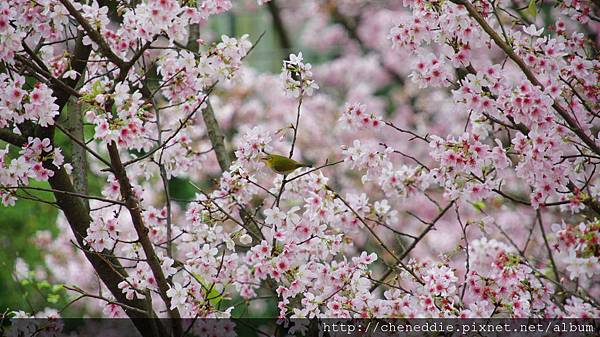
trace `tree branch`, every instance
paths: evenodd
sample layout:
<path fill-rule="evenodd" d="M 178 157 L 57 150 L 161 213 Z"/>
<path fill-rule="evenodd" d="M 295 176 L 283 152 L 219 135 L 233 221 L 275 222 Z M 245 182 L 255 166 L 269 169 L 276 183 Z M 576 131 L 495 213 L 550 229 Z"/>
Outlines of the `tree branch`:
<path fill-rule="evenodd" d="M 212 106 L 207 99 L 207 107 L 202 110 L 202 116 L 207 129 L 207 133 L 212 145 L 218 162 L 220 167 L 223 172 L 227 171 L 230 167 L 231 161 L 230 157 L 225 146 L 224 140 L 225 138 L 216 118 Z"/>
<path fill-rule="evenodd" d="M 72 155 L 71 153 L 71 164 L 73 167 L 73 184 L 76 191 L 85 195 L 88 195 L 88 184 L 87 175 L 88 169 L 86 153 L 87 147 L 84 142 L 83 116 L 78 106 L 74 104 L 67 105 L 68 110 L 67 113 L 67 123 L 73 137 L 71 140 Z M 89 203 L 86 199 L 86 208 L 90 208 Z"/>
<path fill-rule="evenodd" d="M 171 299 L 166 295 L 169 289 L 169 285 L 162 270 L 161 265 L 153 246 L 148 236 L 148 229 L 145 225 L 141 212 L 141 207 L 139 201 L 135 195 L 127 174 L 120 157 L 116 143 L 113 141 L 107 146 L 115 176 L 118 180 L 120 185 L 120 191 L 130 215 L 141 245 L 146 256 L 147 262 L 157 282 L 159 293 L 167 308 L 172 321 L 174 332 L 176 336 L 181 336 L 182 330 L 179 312 L 177 308 L 171 309 Z"/>
<path fill-rule="evenodd" d="M 143 336 L 155 336 L 145 322 L 148 316 L 140 314 L 140 310 L 145 312 L 145 302 L 139 299 L 128 300 L 118 285 L 121 282 L 127 277 L 127 273 L 123 268 L 118 260 L 110 252 L 105 251 L 106 255 L 102 257 L 85 249 L 84 254 L 93 267 L 96 272 L 115 298 L 117 302 L 126 304 L 128 306 L 123 308 L 126 313 L 132 320 L 134 324 Z M 75 191 L 65 170 L 62 168 L 55 172 L 54 176 L 49 178 L 49 183 L 54 190 L 54 193 L 57 203 L 65 215 L 69 223 L 75 237 L 79 245 L 83 247 L 86 244 L 84 240 L 86 236 L 91 220 L 89 212 L 79 197 L 74 195 Z M 128 307 L 137 308 L 134 310 L 127 309 Z"/>
<path fill-rule="evenodd" d="M 76 239 L 80 246 L 84 247 L 87 234 L 91 219 L 88 209 L 77 194 L 64 167 L 56 171 L 53 176 L 48 179 L 58 205 L 64 213 Z M 128 300 L 118 285 L 127 277 L 127 273 L 116 258 L 107 250 L 105 257 L 86 250 L 84 254 L 100 278 L 118 302 L 125 304 L 143 311 L 147 310 L 145 301 L 138 299 Z M 84 33 L 80 31 L 71 58 L 71 68 L 78 73 L 75 79 L 65 79 L 64 83 L 72 88 L 76 86 L 86 68 L 91 49 L 83 44 Z M 143 315 L 137 310 L 128 310 L 126 306 L 124 310 L 143 337 L 158 337 L 145 321 L 153 316 Z M 57 98 L 56 102 L 61 112 L 71 96 L 72 90 L 61 90 L 64 88 L 57 86 L 53 86 L 53 96 Z M 54 139 L 55 127 L 52 125 L 47 127 L 38 127 L 35 131 L 35 137 Z M 51 169 L 55 169 L 50 160 L 45 160 L 44 167 Z"/>
<path fill-rule="evenodd" d="M 59 193 L 88 200 L 91 199 L 113 204 L 117 204 L 125 206 L 125 204 L 121 201 L 116 200 L 112 200 L 100 197 L 80 193 L 73 191 L 54 189 L 50 189 L 31 186 L 2 186 L 0 189 L 15 190 L 33 190 L 45 192 Z"/>
<path fill-rule="evenodd" d="M 8 129 L 0 128 L 0 140 L 2 140 L 15 146 L 21 146 L 28 140 L 24 136 L 16 134 L 9 130 Z"/>
<path fill-rule="evenodd" d="M 472 17 L 490 37 L 505 53 L 517 65 L 532 84 L 539 87 L 544 91 L 544 87 L 539 81 L 521 58 L 516 54 L 511 46 L 499 36 L 497 32 L 488 24 L 484 18 L 468 0 L 451 0 L 453 3 L 464 6 Z M 597 143 L 584 132 L 578 124 L 579 124 L 560 103 L 558 100 L 555 99 L 552 106 L 570 127 L 573 132 L 593 151 L 597 154 L 600 154 L 600 148 Z"/>
<path fill-rule="evenodd" d="M 91 25 L 83 16 L 73 5 L 69 0 L 59 0 L 67 10 L 71 16 L 73 16 L 76 20 L 82 27 L 91 39 L 97 44 L 99 48 L 101 53 L 106 56 L 109 60 L 118 66 L 122 70 L 125 68 L 126 64 L 122 59 L 115 54 L 107 43 L 98 31 L 91 26 Z"/>
<path fill-rule="evenodd" d="M 419 236 L 409 245 L 398 259 L 403 260 L 416 246 L 433 228 L 437 222 L 441 219 L 448 210 L 454 205 L 455 201 L 453 200 L 443 209 L 439 213 L 434 220 L 432 220 Z M 393 269 L 388 269 L 380 279 L 378 283 L 370 288 L 370 292 L 374 291 L 379 285 L 383 283 L 388 276 L 393 272 Z"/>
<path fill-rule="evenodd" d="M 540 210 L 538 209 L 536 212 L 536 216 L 539 224 L 543 239 L 548 255 L 556 281 L 560 282 L 560 278 L 556 264 L 553 255 L 552 250 L 549 244 L 543 223 Z"/>
<path fill-rule="evenodd" d="M 266 4 L 270 13 L 273 21 L 273 25 L 278 36 L 281 48 L 285 50 L 286 54 L 292 47 L 291 42 L 289 34 L 281 17 L 280 9 L 275 0 L 272 0 Z"/>

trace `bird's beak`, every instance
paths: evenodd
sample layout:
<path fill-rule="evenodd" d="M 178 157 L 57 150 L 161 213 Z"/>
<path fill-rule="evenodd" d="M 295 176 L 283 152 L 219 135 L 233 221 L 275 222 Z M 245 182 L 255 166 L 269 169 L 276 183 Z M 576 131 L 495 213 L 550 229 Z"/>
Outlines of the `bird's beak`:
<path fill-rule="evenodd" d="M 261 157 L 260 160 L 264 161 L 268 160 L 268 157 L 264 156 L 265 157 Z"/>

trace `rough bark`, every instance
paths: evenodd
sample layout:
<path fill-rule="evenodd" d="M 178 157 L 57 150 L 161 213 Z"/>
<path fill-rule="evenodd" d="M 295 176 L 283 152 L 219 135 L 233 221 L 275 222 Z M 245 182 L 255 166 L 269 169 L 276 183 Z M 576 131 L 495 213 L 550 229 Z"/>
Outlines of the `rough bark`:
<path fill-rule="evenodd" d="M 125 304 L 143 311 L 147 311 L 144 301 L 139 299 L 128 300 L 123 293 L 118 287 L 118 284 L 126 278 L 127 274 L 124 270 L 119 261 L 107 251 L 105 251 L 99 254 L 85 250 L 85 255 L 101 279 L 118 302 Z M 54 193 L 56 201 L 67 219 L 75 237 L 80 247 L 85 247 L 84 239 L 91 220 L 88 210 L 81 198 L 63 193 Z M 144 337 L 155 335 L 149 324 L 145 322 L 149 317 L 137 311 L 124 308 L 125 312 L 132 320 L 135 326 Z M 66 172 L 63 168 L 55 172 L 54 176 L 48 180 L 52 188 L 68 192 L 75 192 L 74 188 Z"/>
<path fill-rule="evenodd" d="M 170 309 L 171 305 L 171 299 L 166 295 L 169 286 L 161 267 L 160 262 L 154 250 L 154 248 L 148 236 L 148 229 L 144 224 L 139 201 L 133 192 L 133 189 L 124 167 L 121 161 L 116 143 L 113 141 L 108 146 L 108 151 L 115 176 L 119 182 L 121 195 L 125 203 L 131 217 L 134 228 L 138 236 L 139 241 L 146 256 L 146 260 L 158 285 L 158 292 L 168 309 L 169 315 L 172 320 L 174 334 L 177 336 L 182 336 L 181 317 L 177 308 Z"/>
<path fill-rule="evenodd" d="M 72 153 L 71 162 L 73 169 L 72 175 L 74 188 L 79 193 L 88 195 L 88 182 L 87 177 L 88 167 L 86 153 L 86 149 L 73 140 L 71 140 Z M 67 106 L 68 110 L 67 122 L 70 133 L 80 141 L 85 142 L 84 136 L 83 119 L 80 107 L 75 104 L 70 104 Z M 89 208 L 89 200 L 83 200 L 88 210 Z"/>
<path fill-rule="evenodd" d="M 153 311 L 146 308 L 146 302 L 138 299 L 128 300 L 117 285 L 128 276 L 118 260 L 108 251 L 98 253 L 84 250 L 84 254 L 108 289 L 117 301 L 138 310 L 124 309 L 127 314 L 143 337 L 157 337 L 164 334 L 164 328 L 158 325 L 158 334 L 152 325 L 147 323 L 147 319 L 156 317 Z M 85 247 L 84 238 L 87 233 L 91 220 L 88 208 L 81 198 L 68 193 L 73 193 L 77 192 L 64 168 L 56 169 L 50 159 L 44 163 L 45 167 L 54 170 L 54 174 L 49 180 L 50 185 L 53 189 L 63 191 L 67 193 L 54 192 L 56 202 L 63 212 L 80 247 Z M 79 33 L 72 55 L 71 68 L 80 74 L 74 79 L 66 79 L 64 83 L 74 89 L 86 67 L 91 49 L 83 44 L 83 34 Z M 55 130 L 54 126 L 38 127 L 31 134 L 17 135 L 7 130 L 0 130 L 1 139 L 8 141 L 17 146 L 21 146 L 26 140 L 28 136 L 32 136 L 54 140 Z M 57 98 L 55 102 L 59 107 L 59 111 L 63 110 L 71 97 L 71 93 L 59 86 L 52 85 L 53 96 Z M 149 312 L 144 315 L 140 312 Z"/>
<path fill-rule="evenodd" d="M 202 110 L 202 115 L 207 129 L 207 133 L 212 145 L 218 161 L 220 167 L 223 172 L 227 171 L 231 163 L 231 159 L 225 146 L 224 140 L 225 138 L 223 132 L 219 126 L 215 116 L 214 111 L 210 102 L 206 102 L 208 103 L 206 108 Z"/>

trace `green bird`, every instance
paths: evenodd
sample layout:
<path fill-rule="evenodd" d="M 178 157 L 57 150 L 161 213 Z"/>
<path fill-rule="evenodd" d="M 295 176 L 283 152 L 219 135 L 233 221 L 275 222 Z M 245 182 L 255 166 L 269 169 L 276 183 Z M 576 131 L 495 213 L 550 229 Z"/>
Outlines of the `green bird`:
<path fill-rule="evenodd" d="M 290 174 L 295 170 L 302 167 L 312 167 L 309 165 L 303 164 L 284 156 L 273 154 L 267 154 L 261 158 L 271 170 L 279 174 L 286 175 Z"/>

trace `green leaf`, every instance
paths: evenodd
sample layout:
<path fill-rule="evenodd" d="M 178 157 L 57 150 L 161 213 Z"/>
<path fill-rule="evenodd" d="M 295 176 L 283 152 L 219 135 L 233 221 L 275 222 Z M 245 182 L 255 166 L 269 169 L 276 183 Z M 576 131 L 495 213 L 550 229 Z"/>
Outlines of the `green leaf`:
<path fill-rule="evenodd" d="M 60 298 L 60 296 L 56 294 L 49 294 L 47 297 L 47 301 L 54 304 L 58 302 Z"/>
<path fill-rule="evenodd" d="M 45 280 L 41 280 L 43 281 L 39 281 L 37 284 L 38 289 L 50 288 L 51 286 L 49 282 Z"/>
<path fill-rule="evenodd" d="M 208 284 L 200 275 L 196 273 L 192 273 L 192 274 L 196 280 L 200 283 L 205 290 L 211 289 L 210 293 L 206 296 L 209 302 L 212 306 L 217 306 L 224 298 L 223 294 L 215 289 L 214 284 Z"/>
<path fill-rule="evenodd" d="M 479 211 L 483 211 L 486 207 L 485 203 L 482 201 L 476 201 L 472 203 L 473 207 Z"/>
<path fill-rule="evenodd" d="M 52 286 L 51 291 L 54 293 L 56 293 L 60 291 L 64 288 L 62 284 L 57 284 Z"/>
<path fill-rule="evenodd" d="M 531 17 L 535 18 L 537 15 L 537 11 L 536 0 L 530 0 L 529 4 L 527 8 L 526 13 Z"/>

